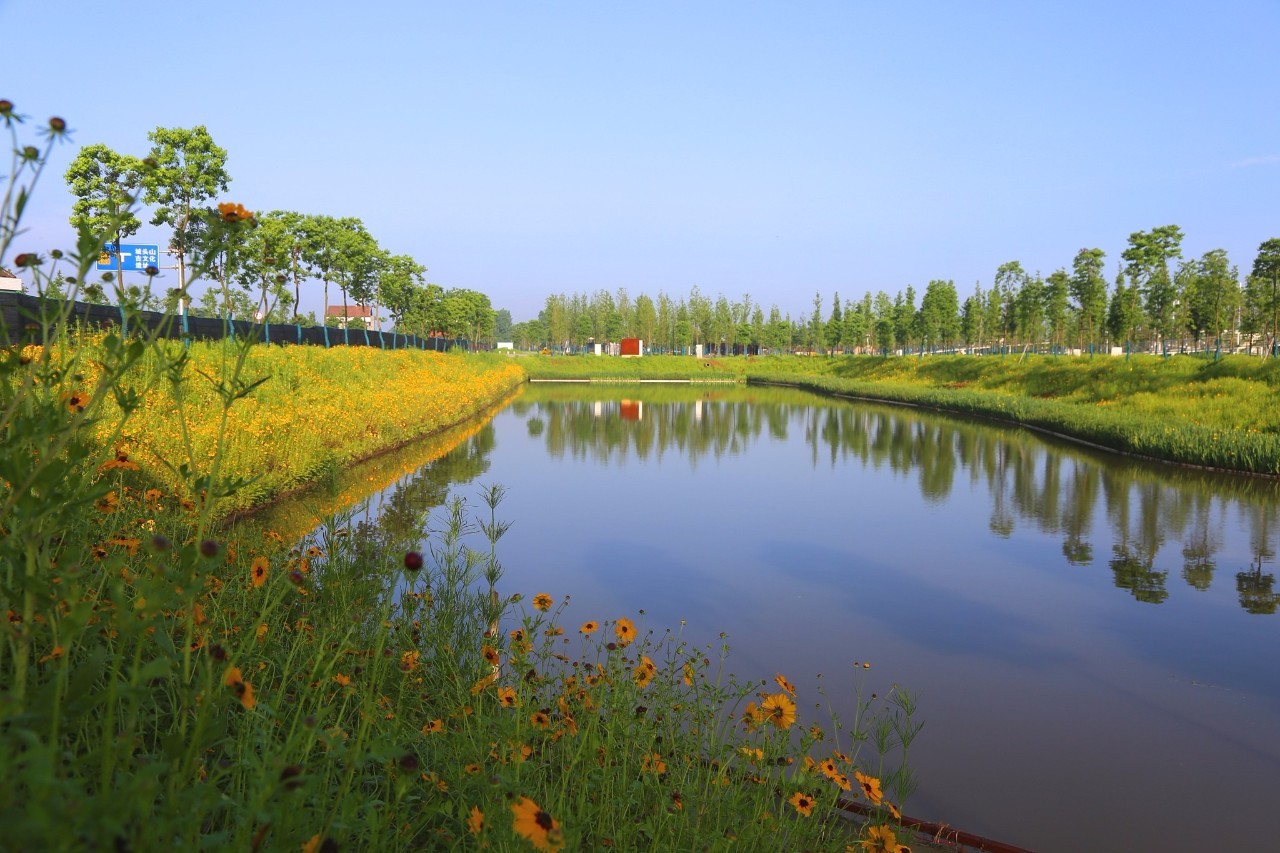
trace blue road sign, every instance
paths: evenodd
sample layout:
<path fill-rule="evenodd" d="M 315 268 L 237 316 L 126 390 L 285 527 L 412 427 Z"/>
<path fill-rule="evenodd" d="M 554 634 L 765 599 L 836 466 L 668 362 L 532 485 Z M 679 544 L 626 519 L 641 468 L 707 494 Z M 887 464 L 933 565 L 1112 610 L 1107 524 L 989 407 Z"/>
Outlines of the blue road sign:
<path fill-rule="evenodd" d="M 149 266 L 159 267 L 159 254 L 157 245 L 140 245 L 120 244 L 120 270 L 125 271 L 143 271 Z M 117 269 L 114 243 L 106 243 L 102 252 L 99 257 L 96 269 L 102 271 L 113 271 Z"/>

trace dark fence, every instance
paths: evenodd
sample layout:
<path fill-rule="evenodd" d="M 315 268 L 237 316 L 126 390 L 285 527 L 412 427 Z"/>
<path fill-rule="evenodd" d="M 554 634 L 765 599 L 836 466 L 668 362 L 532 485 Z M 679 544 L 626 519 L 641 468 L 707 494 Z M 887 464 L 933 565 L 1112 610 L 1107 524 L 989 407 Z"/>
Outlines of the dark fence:
<path fill-rule="evenodd" d="M 390 349 L 409 348 L 444 351 L 454 348 L 471 348 L 467 340 L 433 336 L 425 337 L 387 332 L 289 324 L 259 324 L 250 321 L 174 315 L 150 311 L 125 311 L 115 306 L 75 302 L 68 304 L 61 300 L 47 300 L 21 293 L 0 291 L 0 336 L 6 337 L 8 343 L 42 343 L 43 329 L 48 326 L 52 334 L 57 335 L 57 325 L 63 322 L 90 328 L 120 328 L 127 334 L 144 332 L 167 338 L 192 340 L 251 339 L 274 344 L 308 344 L 322 346 L 368 346 Z"/>

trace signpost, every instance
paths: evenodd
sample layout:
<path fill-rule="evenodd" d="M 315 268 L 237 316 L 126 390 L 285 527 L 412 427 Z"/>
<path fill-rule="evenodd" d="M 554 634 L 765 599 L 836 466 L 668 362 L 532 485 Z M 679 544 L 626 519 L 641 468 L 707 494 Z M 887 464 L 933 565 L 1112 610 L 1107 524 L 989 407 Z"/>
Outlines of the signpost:
<path fill-rule="evenodd" d="M 112 243 L 105 243 L 103 252 L 99 256 L 96 269 L 102 271 L 144 271 L 149 267 L 159 267 L 159 256 L 158 245 L 139 245 L 121 244 L 119 254 L 120 264 L 117 268 L 116 255 L 116 245 Z"/>

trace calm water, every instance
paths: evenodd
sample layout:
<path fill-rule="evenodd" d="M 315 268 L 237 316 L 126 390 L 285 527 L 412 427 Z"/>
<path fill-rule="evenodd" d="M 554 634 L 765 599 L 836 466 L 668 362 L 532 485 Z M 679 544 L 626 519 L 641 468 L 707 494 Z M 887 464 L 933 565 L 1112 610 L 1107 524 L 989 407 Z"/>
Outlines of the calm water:
<path fill-rule="evenodd" d="M 687 620 L 686 635 L 709 642 L 728 632 L 733 672 L 744 678 L 785 673 L 811 701 L 818 673 L 837 705 L 852 705 L 852 662 L 872 661 L 864 686 L 869 693 L 900 684 L 916 693 L 925 725 L 910 758 L 922 785 L 904 809 L 910 814 L 1040 850 L 1259 849 L 1269 843 L 1280 776 L 1280 594 L 1273 587 L 1280 493 L 1275 483 L 1136 464 L 1014 431 L 913 410 L 829 400 L 785 389 L 534 385 L 447 456 L 389 486 L 370 503 L 404 519 L 451 492 L 476 500 L 481 483 L 502 483 L 509 491 L 499 513 L 514 524 L 501 544 L 505 591 L 573 596 L 563 625 L 646 612 L 638 624 L 659 630 Z"/>

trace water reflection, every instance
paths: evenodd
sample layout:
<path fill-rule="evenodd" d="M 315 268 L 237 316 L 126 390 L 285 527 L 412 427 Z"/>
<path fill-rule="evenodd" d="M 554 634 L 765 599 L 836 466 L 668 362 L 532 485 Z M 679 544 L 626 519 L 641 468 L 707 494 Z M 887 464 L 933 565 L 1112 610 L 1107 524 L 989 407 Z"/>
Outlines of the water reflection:
<path fill-rule="evenodd" d="M 982 491 L 990 502 L 988 529 L 997 536 L 1010 539 L 1024 524 L 1061 539 L 1061 552 L 1070 565 L 1088 567 L 1101 561 L 1094 543 L 1100 539 L 1114 585 L 1144 604 L 1168 601 L 1171 577 L 1200 592 L 1211 588 L 1225 542 L 1224 527 L 1234 518 L 1247 527 L 1252 567 L 1235 575 L 1240 605 L 1251 614 L 1274 614 L 1280 602 L 1272 574 L 1263 569 L 1275 559 L 1274 535 L 1279 491 L 1275 482 L 1141 463 L 1050 440 L 1026 441 L 1026 433 L 921 411 L 824 399 L 786 389 L 753 388 L 703 391 L 681 387 L 646 392 L 640 402 L 634 389 L 536 386 L 516 400 L 516 412 L 525 418 L 529 435 L 543 440 L 547 454 L 617 466 L 631 459 L 642 463 L 676 454 L 695 469 L 706 460 L 754 452 L 753 446 L 800 437 L 807 446 L 811 466 L 880 468 L 914 480 L 925 503 L 939 505 L 957 499 L 958 486 L 968 501 Z M 1181 566 L 1165 545 L 1180 542 Z M 1095 530 L 1100 511 L 1107 527 L 1104 536 Z"/>

